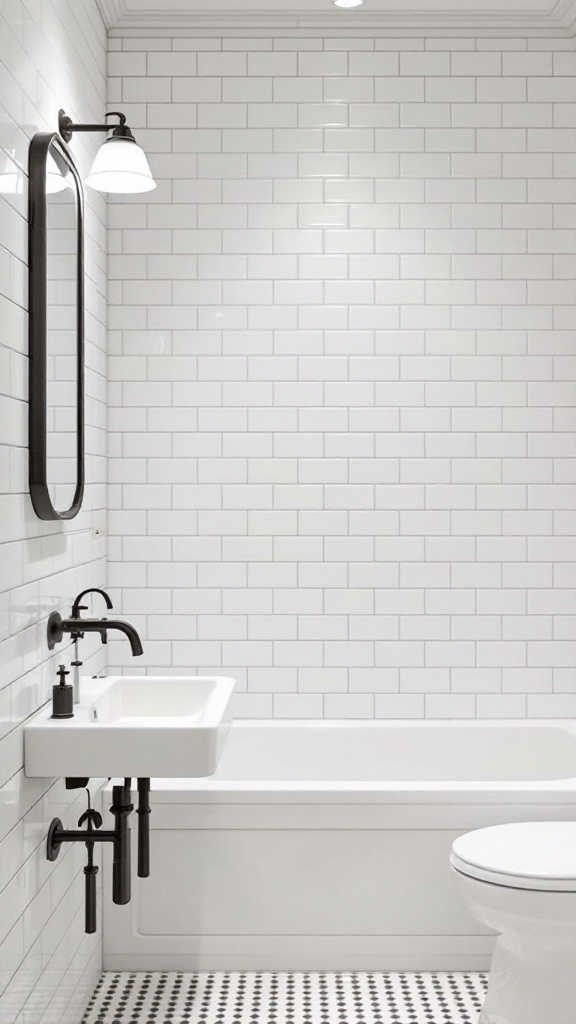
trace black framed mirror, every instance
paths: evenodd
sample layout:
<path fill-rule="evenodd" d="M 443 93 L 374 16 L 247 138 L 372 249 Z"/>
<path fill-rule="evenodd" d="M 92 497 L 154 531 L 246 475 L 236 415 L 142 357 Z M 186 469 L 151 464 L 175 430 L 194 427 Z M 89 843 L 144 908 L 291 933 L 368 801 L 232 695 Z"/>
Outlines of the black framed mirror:
<path fill-rule="evenodd" d="M 84 491 L 84 300 L 83 191 L 80 176 L 66 145 L 58 134 L 40 132 L 32 137 L 29 155 L 29 486 L 32 503 L 37 516 L 44 520 L 65 520 L 74 518 L 80 510 Z"/>

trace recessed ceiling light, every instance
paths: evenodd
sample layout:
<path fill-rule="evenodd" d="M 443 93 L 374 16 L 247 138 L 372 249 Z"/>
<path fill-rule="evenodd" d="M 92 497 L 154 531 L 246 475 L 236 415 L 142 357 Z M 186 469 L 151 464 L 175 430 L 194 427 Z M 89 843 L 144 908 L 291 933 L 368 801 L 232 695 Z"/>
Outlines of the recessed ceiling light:
<path fill-rule="evenodd" d="M 333 0 L 334 5 L 341 8 L 353 8 L 361 6 L 366 0 Z"/>

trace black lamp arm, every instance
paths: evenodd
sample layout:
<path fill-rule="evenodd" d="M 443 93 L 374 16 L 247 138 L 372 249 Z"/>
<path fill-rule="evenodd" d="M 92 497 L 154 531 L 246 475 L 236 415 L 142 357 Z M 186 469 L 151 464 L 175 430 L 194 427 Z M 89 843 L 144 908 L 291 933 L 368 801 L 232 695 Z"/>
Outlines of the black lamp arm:
<path fill-rule="evenodd" d="M 74 132 L 107 132 L 114 129 L 115 125 L 106 123 L 102 124 L 79 124 L 73 123 L 71 118 L 61 109 L 58 116 L 58 121 L 59 133 L 65 142 L 69 142 Z M 106 113 L 105 117 L 116 116 L 120 119 L 118 127 L 124 127 L 126 124 L 126 117 L 122 112 L 116 111 L 111 111 Z"/>

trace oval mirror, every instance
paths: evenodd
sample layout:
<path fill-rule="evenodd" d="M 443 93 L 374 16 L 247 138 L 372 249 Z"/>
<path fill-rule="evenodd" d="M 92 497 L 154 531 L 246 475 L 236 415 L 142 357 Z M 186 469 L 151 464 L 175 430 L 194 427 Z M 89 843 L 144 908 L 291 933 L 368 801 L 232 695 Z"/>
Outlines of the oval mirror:
<path fill-rule="evenodd" d="M 31 141 L 29 163 L 29 482 L 31 499 L 36 513 L 43 520 L 70 519 L 77 515 L 81 506 L 84 487 L 84 341 L 83 190 L 77 168 L 63 140 L 55 133 L 37 133 Z"/>

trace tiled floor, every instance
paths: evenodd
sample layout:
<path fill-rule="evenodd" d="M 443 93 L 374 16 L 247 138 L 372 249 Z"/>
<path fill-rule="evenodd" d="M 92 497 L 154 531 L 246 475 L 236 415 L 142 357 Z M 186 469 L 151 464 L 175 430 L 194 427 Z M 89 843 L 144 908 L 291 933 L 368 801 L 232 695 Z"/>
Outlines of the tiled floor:
<path fill-rule="evenodd" d="M 87 1012 L 84 1024 L 198 1024 L 476 1024 L 487 982 L 487 975 L 455 973 L 222 973 L 185 974 L 175 973 L 105 973 Z"/>

